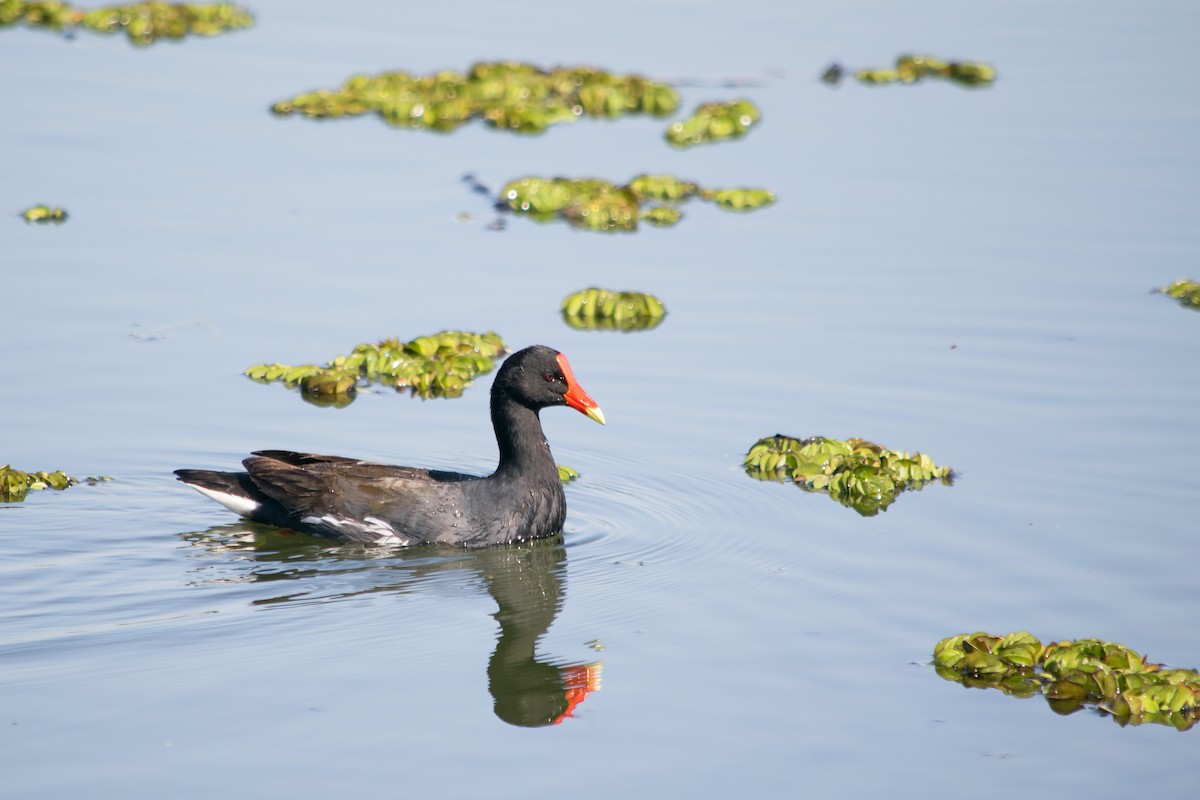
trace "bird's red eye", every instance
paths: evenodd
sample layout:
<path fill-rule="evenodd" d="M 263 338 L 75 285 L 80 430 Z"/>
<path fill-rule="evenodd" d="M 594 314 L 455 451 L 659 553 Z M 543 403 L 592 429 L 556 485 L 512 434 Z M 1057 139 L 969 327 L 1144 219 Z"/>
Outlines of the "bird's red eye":
<path fill-rule="evenodd" d="M 547 382 L 553 382 L 556 377 L 553 372 L 545 372 L 544 377 Z"/>

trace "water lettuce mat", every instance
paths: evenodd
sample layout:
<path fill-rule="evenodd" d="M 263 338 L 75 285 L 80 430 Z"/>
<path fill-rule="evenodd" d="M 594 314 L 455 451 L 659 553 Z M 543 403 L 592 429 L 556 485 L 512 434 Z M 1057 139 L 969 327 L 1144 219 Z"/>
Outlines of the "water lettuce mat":
<path fill-rule="evenodd" d="M 24 500 L 29 491 L 38 491 L 46 489 L 62 490 L 81 483 L 92 485 L 113 480 L 108 476 L 90 477 L 78 479 L 68 475 L 62 471 L 47 472 L 41 471 L 27 473 L 6 465 L 0 468 L 0 502 L 19 502 Z"/>
<path fill-rule="evenodd" d="M 1065 715 L 1089 706 L 1111 717 L 1121 726 L 1151 723 L 1170 725 L 1183 732 L 1195 725 L 1200 694 L 1200 674 L 1191 669 L 1167 669 L 1122 645 L 1093 639 L 1053 642 L 1045 645 L 1026 631 L 1002 636 L 984 633 L 962 634 L 944 639 L 934 647 L 934 666 L 939 676 L 971 688 L 995 688 L 1014 697 L 1044 696 L 1053 711 Z"/>
<path fill-rule="evenodd" d="M 541 133 L 552 125 L 571 122 L 585 115 L 613 119 L 628 114 L 668 115 L 676 111 L 680 100 L 674 88 L 637 75 L 621 75 L 586 66 L 560 67 L 547 71 L 530 64 L 506 61 L 476 63 L 465 73 L 447 70 L 427 75 L 412 75 L 404 71 L 352 75 L 339 88 L 313 90 L 273 104 L 272 111 L 281 116 L 296 114 L 311 118 L 342 118 L 374 113 L 393 126 L 449 132 L 476 119 L 493 128 L 527 134 Z"/>
<path fill-rule="evenodd" d="M 68 214 L 63 208 L 53 208 L 46 205 L 37 205 L 26 209 L 21 212 L 21 217 L 28 223 L 32 223 L 45 224 L 49 223 L 60 224 L 64 222 L 68 219 Z"/>
<path fill-rule="evenodd" d="M 592 231 L 611 232 L 635 231 L 640 221 L 660 227 L 674 225 L 683 218 L 679 205 L 694 199 L 712 202 L 723 210 L 748 212 L 771 205 L 776 199 L 774 193 L 764 189 L 707 189 L 671 175 L 643 175 L 635 176 L 628 184 L 619 185 L 600 179 L 582 179 L 527 177 L 511 181 L 502 188 L 498 205 L 539 221 L 562 219 L 574 227 Z"/>
<path fill-rule="evenodd" d="M 711 102 L 700 105 L 691 117 L 673 123 L 668 127 L 665 137 L 669 144 L 678 148 L 684 148 L 704 143 L 711 143 L 742 138 L 761 120 L 761 114 L 756 106 L 748 100 L 740 99 L 729 102 Z"/>
<path fill-rule="evenodd" d="M 817 436 L 803 440 L 779 434 L 761 439 L 750 448 L 742 464 L 747 474 L 758 480 L 791 481 L 805 491 L 826 493 L 833 499 L 865 516 L 873 516 L 888 507 L 902 491 L 920 488 L 936 479 L 949 486 L 955 474 L 950 468 L 936 465 L 926 454 L 890 450 L 864 439 L 852 438 L 844 441 Z"/>
<path fill-rule="evenodd" d="M 393 337 L 374 344 L 359 344 L 348 355 L 339 355 L 323 366 L 312 364 L 293 366 L 279 363 L 254 365 L 243 373 L 255 381 L 264 383 L 279 382 L 290 388 L 299 388 L 303 398 L 318 405 L 342 407 L 352 402 L 359 387 L 375 383 L 392 386 L 399 391 L 408 390 L 410 395 L 422 397 L 458 397 L 477 375 L 487 373 L 494 368 L 496 358 L 506 353 L 506 345 L 496 333 L 479 334 L 454 331 L 444 331 L 433 335 L 421 337 L 403 343 Z"/>
<path fill-rule="evenodd" d="M 667 311 L 659 299 L 652 295 L 636 292 L 615 292 L 593 287 L 567 296 L 562 302 L 561 311 L 564 321 L 571 327 L 578 330 L 613 330 L 628 332 L 653 329 L 662 323 Z"/>
<path fill-rule="evenodd" d="M 959 62 L 947 61 L 926 55 L 902 55 L 897 59 L 894 68 L 869 68 L 856 70 L 852 76 L 862 84 L 875 85 L 900 83 L 912 85 L 928 78 L 945 80 L 968 88 L 988 87 L 996 80 L 996 69 L 990 65 L 982 62 L 963 61 Z M 832 86 L 838 86 L 847 72 L 839 63 L 833 63 L 821 76 L 822 81 Z"/>
<path fill-rule="evenodd" d="M 1180 279 L 1157 291 L 1177 300 L 1182 307 L 1200 310 L 1200 283 L 1185 279 Z"/>
<path fill-rule="evenodd" d="M 228 31 L 253 26 L 254 18 L 248 10 L 230 3 L 204 4 L 186 4 L 159 2 L 147 2 L 99 7 L 92 10 L 75 8 L 64 2 L 21 2 L 17 0 L 0 0 L 0 27 L 22 24 L 29 27 L 45 28 L 57 31 L 83 29 L 102 34 L 121 32 L 135 45 L 148 45 L 160 39 L 180 40 L 189 35 L 212 36 Z"/>

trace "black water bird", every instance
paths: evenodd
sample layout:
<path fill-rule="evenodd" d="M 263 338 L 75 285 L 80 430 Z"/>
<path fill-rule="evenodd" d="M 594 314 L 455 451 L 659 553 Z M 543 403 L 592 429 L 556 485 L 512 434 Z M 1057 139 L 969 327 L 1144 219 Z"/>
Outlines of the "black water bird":
<path fill-rule="evenodd" d="M 545 346 L 532 346 L 511 355 L 499 369 L 491 389 L 491 415 L 499 450 L 499 463 L 493 475 L 483 477 L 283 450 L 258 451 L 243 461 L 243 473 L 185 469 L 174 471 L 178 479 L 247 519 L 356 542 L 401 545 L 437 543 L 471 547 L 512 543 L 555 535 L 562 530 L 566 512 L 565 496 L 555 463 L 542 429 L 538 412 L 543 408 L 566 405 L 603 424 L 606 419 L 597 404 L 577 383 L 565 355 Z"/>

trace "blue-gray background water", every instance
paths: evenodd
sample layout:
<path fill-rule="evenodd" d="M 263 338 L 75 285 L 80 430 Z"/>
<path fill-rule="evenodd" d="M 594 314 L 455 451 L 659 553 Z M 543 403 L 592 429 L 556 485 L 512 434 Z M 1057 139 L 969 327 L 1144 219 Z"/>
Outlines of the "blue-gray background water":
<path fill-rule="evenodd" d="M 0 30 L 0 198 L 4 379 L 0 384 L 0 463 L 117 478 L 0 507 L 0 775 L 11 798 L 375 794 L 606 797 L 633 789 L 677 795 L 911 797 L 963 790 L 998 798 L 1021 786 L 1105 796 L 1189 792 L 1197 734 L 1154 725 L 1124 729 L 1092 710 L 1058 718 L 1043 702 L 963 689 L 936 676 L 928 661 L 939 638 L 973 630 L 1120 641 L 1172 666 L 1199 667 L 1195 423 L 1200 401 L 1200 316 L 1151 291 L 1181 276 L 1200 277 L 1200 111 L 1193 3 L 635 3 L 551 4 L 254 3 L 255 28 L 214 38 L 136 49 L 119 38 Z M 610 425 L 553 409 L 542 416 L 557 459 L 584 475 L 569 487 L 565 545 L 458 554 L 344 548 L 252 529 L 171 478 L 174 467 L 232 467 L 253 448 L 294 448 L 481 473 L 495 464 L 485 376 L 460 399 L 423 401 L 371 391 L 344 410 L 320 409 L 240 375 L 251 363 L 321 361 L 382 337 L 410 338 L 448 328 L 499 332 L 513 348 L 541 342 L 565 351 Z M 327 123 L 272 117 L 270 103 L 365 71 L 461 69 L 490 58 L 598 66 L 678 83 L 686 113 L 705 100 L 750 97 L 764 120 L 744 141 L 676 152 L 661 140 L 662 120 L 583 121 L 528 138 L 471 125 L 448 136 L 390 128 L 373 117 Z M 605 236 L 516 218 L 497 233 L 491 204 L 459 180 L 467 172 L 494 188 L 521 175 L 596 176 L 622 183 L 639 172 L 669 172 L 712 186 L 768 186 L 777 205 L 743 216 L 692 203 L 679 227 Z M 822 496 L 747 478 L 739 463 L 755 439 L 776 433 L 870 438 L 956 467 L 959 482 L 904 495 L 885 513 L 866 519 Z M 988 61 L 1000 71 L 995 87 L 822 85 L 827 65 L 885 66 L 905 51 Z M 634 335 L 572 331 L 557 313 L 564 295 L 591 285 L 656 293 L 670 310 L 659 329 Z M 603 681 L 556 726 L 523 726 L 558 713 L 545 686 L 599 661 Z M 26 226 L 14 215 L 39 201 L 68 209 L 64 226 Z"/>

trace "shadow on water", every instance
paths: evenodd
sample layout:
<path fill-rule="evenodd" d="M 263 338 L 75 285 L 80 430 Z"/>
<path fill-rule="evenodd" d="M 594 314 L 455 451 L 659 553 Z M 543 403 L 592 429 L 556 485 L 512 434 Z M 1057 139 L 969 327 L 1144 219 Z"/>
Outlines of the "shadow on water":
<path fill-rule="evenodd" d="M 560 537 L 517 545 L 469 551 L 424 547 L 410 550 L 335 544 L 316 538 L 249 522 L 214 527 L 202 532 L 180 534 L 181 539 L 204 550 L 202 558 L 218 560 L 201 568 L 203 577 L 195 584 L 284 582 L 293 590 L 252 601 L 256 605 L 323 602 L 380 593 L 414 593 L 431 584 L 431 576 L 465 569 L 481 580 L 499 608 L 493 615 L 501 628 L 486 670 L 495 713 L 504 722 L 524 728 L 560 724 L 600 683 L 601 663 L 561 664 L 537 657 L 537 642 L 547 632 L 562 605 L 567 554 Z"/>

